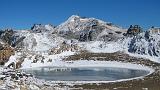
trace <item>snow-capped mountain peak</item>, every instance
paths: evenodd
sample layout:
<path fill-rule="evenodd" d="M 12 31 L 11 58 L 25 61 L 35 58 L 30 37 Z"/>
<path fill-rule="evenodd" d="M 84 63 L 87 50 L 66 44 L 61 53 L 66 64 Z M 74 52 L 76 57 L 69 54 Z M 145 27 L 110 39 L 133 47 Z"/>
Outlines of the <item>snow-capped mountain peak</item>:
<path fill-rule="evenodd" d="M 71 15 L 73 16 L 69 17 L 68 21 L 67 19 L 66 21 L 55 28 L 58 33 L 64 34 L 68 32 L 73 32 L 71 33 L 80 32 L 86 30 L 92 30 L 97 29 L 101 30 L 104 29 L 102 30 L 106 29 L 116 31 L 120 31 L 120 30 L 122 31 L 123 29 L 119 27 L 118 27 L 115 25 L 111 23 L 108 23 L 98 19 L 92 18 L 81 17 L 76 15 Z"/>
<path fill-rule="evenodd" d="M 70 16 L 66 22 L 71 22 L 75 21 L 75 20 L 80 18 L 81 17 L 77 15 L 73 15 L 71 16 Z"/>

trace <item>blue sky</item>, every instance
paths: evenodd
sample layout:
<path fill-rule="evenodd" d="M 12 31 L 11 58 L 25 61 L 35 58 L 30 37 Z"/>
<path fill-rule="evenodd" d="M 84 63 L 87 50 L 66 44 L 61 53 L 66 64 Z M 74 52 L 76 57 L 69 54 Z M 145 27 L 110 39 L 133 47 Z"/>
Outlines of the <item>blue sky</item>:
<path fill-rule="evenodd" d="M 142 26 L 144 28 L 148 28 L 152 26 L 160 26 L 160 0 L 0 0 L 0 27 L 1 29 L 9 27 L 10 28 L 18 29 L 29 28 L 35 23 L 40 23 L 45 24 L 49 23 L 50 24 L 57 25 L 63 22 L 69 17 L 74 14 L 79 14 L 80 16 L 93 17 L 109 22 L 112 22 L 117 25 L 127 28 L 131 24 L 138 24 Z"/>

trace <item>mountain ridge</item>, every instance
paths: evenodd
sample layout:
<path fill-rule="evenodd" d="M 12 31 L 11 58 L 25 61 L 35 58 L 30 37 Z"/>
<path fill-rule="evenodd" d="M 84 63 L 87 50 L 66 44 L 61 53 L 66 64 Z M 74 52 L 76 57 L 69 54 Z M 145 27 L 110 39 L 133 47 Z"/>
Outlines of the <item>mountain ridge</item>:
<path fill-rule="evenodd" d="M 101 52 L 110 53 L 120 51 L 124 51 L 125 53 L 129 53 L 141 55 L 145 55 L 156 58 L 159 62 L 160 52 L 160 39 L 157 38 L 160 36 L 160 34 L 155 31 L 158 29 L 153 28 L 149 31 L 142 31 L 139 25 L 131 26 L 128 30 L 117 26 L 111 23 L 100 20 L 99 19 L 82 17 L 75 15 L 73 15 L 69 18 L 63 23 L 57 26 L 50 25 L 34 24 L 33 27 L 32 26 L 30 30 L 7 30 L 1 33 L 1 41 L 5 42 L 16 48 L 20 49 L 24 52 L 33 52 L 48 53 L 53 52 L 60 53 L 67 50 L 72 50 L 76 52 L 82 50 L 88 50 L 88 51 L 100 53 Z M 154 30 L 155 33 L 153 33 Z"/>

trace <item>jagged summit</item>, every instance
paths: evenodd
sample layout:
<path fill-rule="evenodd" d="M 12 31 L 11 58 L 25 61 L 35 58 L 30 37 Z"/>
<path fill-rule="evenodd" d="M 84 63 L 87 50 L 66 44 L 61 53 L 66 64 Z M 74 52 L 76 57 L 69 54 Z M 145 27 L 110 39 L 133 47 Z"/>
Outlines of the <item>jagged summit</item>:
<path fill-rule="evenodd" d="M 122 31 L 123 29 L 109 22 L 105 22 L 101 20 L 93 18 L 79 17 L 81 16 L 76 15 L 72 15 L 72 16 L 67 19 L 69 20 L 67 20 L 63 23 L 58 26 L 57 26 L 56 30 L 61 33 L 70 31 L 73 32 L 81 31 L 87 29 L 92 29 L 97 26 L 98 27 L 102 27 L 100 28 L 107 29 L 116 31 L 120 31 L 120 30 Z"/>

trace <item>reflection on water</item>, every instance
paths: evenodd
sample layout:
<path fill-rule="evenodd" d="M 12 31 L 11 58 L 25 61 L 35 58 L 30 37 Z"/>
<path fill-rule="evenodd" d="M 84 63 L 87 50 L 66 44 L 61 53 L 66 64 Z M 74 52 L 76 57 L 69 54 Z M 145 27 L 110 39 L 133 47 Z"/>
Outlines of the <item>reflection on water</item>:
<path fill-rule="evenodd" d="M 36 75 L 34 76 L 40 79 L 51 80 L 58 80 L 62 81 L 60 80 L 69 81 L 87 81 L 104 80 L 109 81 L 113 80 L 126 79 L 137 77 L 145 75 L 149 73 L 149 71 L 142 70 L 138 70 L 122 68 L 115 68 L 111 67 L 103 68 L 105 67 L 101 68 L 100 67 L 90 68 L 60 68 L 48 67 L 44 67 L 46 68 L 41 68 L 25 70 L 28 73 L 32 73 L 30 74 Z"/>

